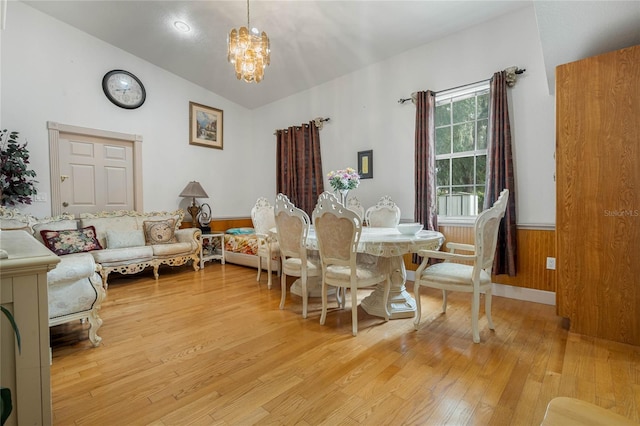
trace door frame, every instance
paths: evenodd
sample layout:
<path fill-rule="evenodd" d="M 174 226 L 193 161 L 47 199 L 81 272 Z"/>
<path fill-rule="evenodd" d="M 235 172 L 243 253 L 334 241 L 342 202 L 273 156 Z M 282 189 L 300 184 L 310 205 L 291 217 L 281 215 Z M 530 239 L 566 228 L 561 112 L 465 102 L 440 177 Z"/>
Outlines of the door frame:
<path fill-rule="evenodd" d="M 60 169 L 59 146 L 60 134 L 74 134 L 116 140 L 131 147 L 133 152 L 133 193 L 134 211 L 143 212 L 142 171 L 142 143 L 143 139 L 141 135 L 122 133 L 69 125 L 48 121 L 47 125 L 49 137 L 50 180 L 51 188 L 51 204 L 52 216 L 62 215 L 63 211 L 60 183 Z"/>

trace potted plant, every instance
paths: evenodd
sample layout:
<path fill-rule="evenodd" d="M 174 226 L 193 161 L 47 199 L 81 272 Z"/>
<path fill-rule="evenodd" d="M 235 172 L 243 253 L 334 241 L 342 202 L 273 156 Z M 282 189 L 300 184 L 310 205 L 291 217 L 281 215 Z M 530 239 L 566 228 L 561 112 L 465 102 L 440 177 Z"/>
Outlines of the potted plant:
<path fill-rule="evenodd" d="M 9 205 L 13 206 L 17 204 L 31 204 L 33 195 L 37 193 L 35 186 L 38 182 L 34 179 L 36 175 L 35 171 L 29 169 L 29 152 L 27 149 L 27 143 L 21 144 L 18 140 L 19 136 L 19 132 L 9 132 L 6 128 L 0 132 L 0 205 L 6 206 Z"/>
<path fill-rule="evenodd" d="M 0 387 L 0 425 L 4 425 L 6 421 L 10 415 L 13 409 L 12 404 L 11 393 L 9 388 Z M 19 352 L 21 352 L 21 340 L 18 328 L 14 318 L 11 312 L 4 307 L 0 306 L 1 311 L 9 321 L 12 327 L 15 334 L 18 348 Z"/>

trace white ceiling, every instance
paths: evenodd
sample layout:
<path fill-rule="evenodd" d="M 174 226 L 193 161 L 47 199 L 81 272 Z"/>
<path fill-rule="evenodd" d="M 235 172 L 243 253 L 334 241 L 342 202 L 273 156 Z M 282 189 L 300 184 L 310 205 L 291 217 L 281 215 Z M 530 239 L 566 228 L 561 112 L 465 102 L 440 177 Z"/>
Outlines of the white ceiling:
<path fill-rule="evenodd" d="M 249 109 L 253 109 L 331 80 L 356 70 L 506 13 L 534 5 L 539 26 L 547 74 L 553 76 L 555 66 L 578 58 L 640 43 L 640 1 L 542 1 L 522 0 L 500 1 L 475 0 L 469 1 L 390 1 L 368 0 L 328 1 L 286 0 L 253 0 L 250 5 L 251 25 L 268 33 L 271 43 L 271 65 L 266 69 L 264 81 L 251 84 L 236 80 L 232 66 L 226 60 L 226 38 L 230 29 L 246 26 L 246 0 L 213 1 L 97 0 L 24 0 L 28 5 L 184 78 Z M 178 19 L 191 26 L 191 32 L 184 34 L 175 30 L 173 24 Z"/>

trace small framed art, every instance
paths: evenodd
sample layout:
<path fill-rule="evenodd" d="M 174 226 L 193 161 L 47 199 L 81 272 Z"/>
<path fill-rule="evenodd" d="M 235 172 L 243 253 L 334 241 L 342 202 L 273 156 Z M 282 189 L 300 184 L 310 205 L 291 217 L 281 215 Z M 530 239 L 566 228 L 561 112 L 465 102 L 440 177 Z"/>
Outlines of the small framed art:
<path fill-rule="evenodd" d="M 361 179 L 373 178 L 373 150 L 364 151 L 358 152 L 358 173 Z"/>
<path fill-rule="evenodd" d="M 223 110 L 218 109 L 193 102 L 189 102 L 189 144 L 202 146 L 219 149 L 223 149 Z"/>

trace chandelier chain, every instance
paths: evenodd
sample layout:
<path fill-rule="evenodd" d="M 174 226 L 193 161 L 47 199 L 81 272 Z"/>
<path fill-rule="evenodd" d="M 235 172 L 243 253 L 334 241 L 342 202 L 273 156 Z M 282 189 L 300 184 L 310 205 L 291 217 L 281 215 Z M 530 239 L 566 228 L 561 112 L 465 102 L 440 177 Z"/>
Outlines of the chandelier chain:
<path fill-rule="evenodd" d="M 250 19 L 249 2 L 249 0 L 247 0 L 247 27 L 251 32 Z"/>

